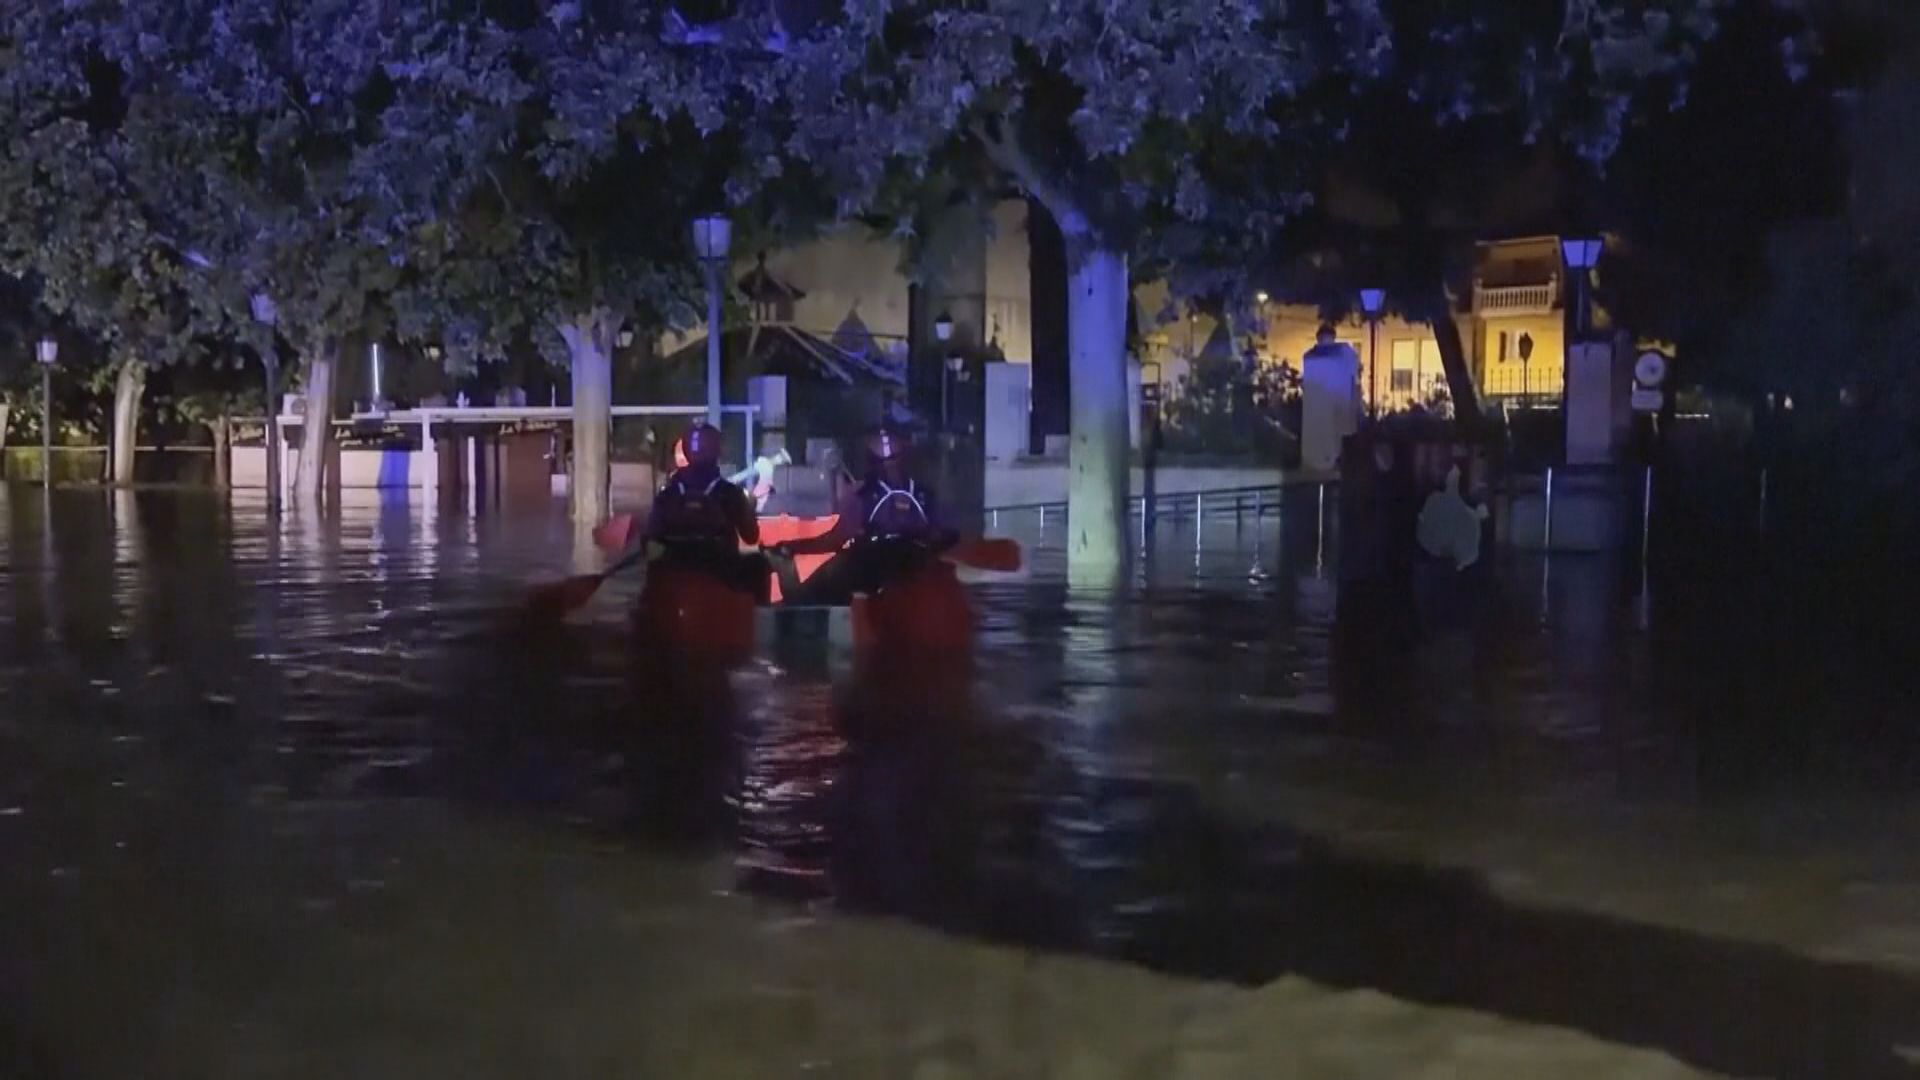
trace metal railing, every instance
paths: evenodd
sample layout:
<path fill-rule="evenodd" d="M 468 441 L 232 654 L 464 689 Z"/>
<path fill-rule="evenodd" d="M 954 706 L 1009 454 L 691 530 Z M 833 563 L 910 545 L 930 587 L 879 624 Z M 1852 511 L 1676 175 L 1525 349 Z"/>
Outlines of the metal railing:
<path fill-rule="evenodd" d="M 422 454 L 436 454 L 435 427 L 456 428 L 462 424 L 484 425 L 536 421 L 564 424 L 574 420 L 571 406 L 468 406 L 446 405 L 357 413 L 349 417 L 336 417 L 332 422 L 337 428 L 376 423 L 399 428 L 418 428 Z M 708 411 L 702 405 L 614 405 L 609 408 L 612 418 L 651 417 L 704 417 Z M 755 419 L 761 407 L 750 404 L 731 404 L 720 407 L 723 414 L 741 414 L 744 421 L 744 461 L 751 462 L 755 456 Z M 286 464 L 293 447 L 285 440 L 278 449 L 282 462 L 282 488 L 292 481 Z M 305 421 L 300 413 L 284 413 L 278 418 L 283 429 L 300 427 Z M 437 470 L 430 469 L 422 471 L 423 487 L 431 493 L 437 486 Z M 234 418 L 233 423 L 265 425 L 264 417 Z M 474 448 L 468 445 L 470 480 Z"/>
<path fill-rule="evenodd" d="M 1301 480 L 1274 484 L 1180 492 L 1157 493 L 1153 496 L 1149 519 L 1202 520 L 1209 516 L 1243 518 L 1249 515 L 1258 520 L 1270 513 L 1277 513 L 1286 487 L 1337 484 L 1335 480 Z M 1054 515 L 1064 520 L 1068 503 L 1064 500 L 1004 505 L 986 508 L 990 527 L 998 527 L 1001 514 L 1037 513 L 1043 528 Z M 1138 518 L 1149 511 L 1146 495 L 1133 495 L 1128 498 L 1129 516 Z"/>
<path fill-rule="evenodd" d="M 1481 394 L 1488 398 L 1509 398 L 1529 401 L 1536 400 L 1557 400 L 1563 389 L 1563 375 L 1559 363 L 1538 359 L 1528 364 L 1505 363 L 1487 363 L 1478 381 Z"/>

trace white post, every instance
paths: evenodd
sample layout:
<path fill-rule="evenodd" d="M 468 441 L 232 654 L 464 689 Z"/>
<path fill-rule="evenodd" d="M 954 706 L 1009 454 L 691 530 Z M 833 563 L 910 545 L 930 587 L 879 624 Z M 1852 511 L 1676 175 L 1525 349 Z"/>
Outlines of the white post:
<path fill-rule="evenodd" d="M 422 484 L 423 493 L 428 502 L 434 502 L 437 496 L 438 468 L 438 458 L 432 430 L 432 413 L 427 411 L 421 411 L 422 452 L 425 462 L 423 467 Z"/>
<path fill-rule="evenodd" d="M 1128 362 L 1125 345 L 1128 280 L 1126 258 L 1121 252 L 1087 245 L 1074 253 L 1068 288 L 1070 367 L 1072 382 L 1069 498 L 1067 547 L 1069 574 L 1076 584 L 1106 587 L 1118 586 L 1125 571 L 1127 555 L 1126 519 L 1128 506 L 1130 433 Z"/>
<path fill-rule="evenodd" d="M 721 363 L 721 323 L 722 319 L 720 281 L 721 260 L 708 257 L 704 262 L 707 278 L 708 300 L 707 379 L 706 392 L 707 422 L 718 428 L 722 422 Z M 748 461 L 752 459 L 750 446 Z"/>

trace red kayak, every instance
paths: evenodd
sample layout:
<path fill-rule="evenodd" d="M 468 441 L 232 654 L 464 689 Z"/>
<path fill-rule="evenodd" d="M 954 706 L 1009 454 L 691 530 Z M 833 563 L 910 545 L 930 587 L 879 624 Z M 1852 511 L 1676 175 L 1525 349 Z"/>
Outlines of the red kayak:
<path fill-rule="evenodd" d="M 968 593 L 955 574 L 953 564 L 943 559 L 934 559 L 920 569 L 872 595 L 855 596 L 851 611 L 853 645 L 858 649 L 899 648 L 914 651 L 950 651 L 970 648 L 974 627 L 974 615 Z M 779 516 L 760 520 L 762 542 L 768 546 L 821 536 L 835 526 L 838 516 L 803 518 Z M 797 575 L 805 582 L 831 555 L 804 555 L 796 558 Z M 777 579 L 771 592 L 776 603 L 780 597 Z"/>
<path fill-rule="evenodd" d="M 862 651 L 956 652 L 970 649 L 976 622 L 971 600 L 949 559 L 930 559 L 925 565 L 874 594 L 855 596 L 850 613 L 853 646 Z M 700 572 L 663 566 L 651 569 L 641 593 L 638 615 L 642 629 L 654 640 L 695 655 L 736 657 L 750 653 L 755 645 L 755 606 L 752 598 Z M 784 515 L 760 519 L 761 541 L 768 546 L 820 536 L 834 527 L 837 517 L 798 518 Z M 804 582 L 832 555 L 805 555 L 796 558 L 796 570 Z M 781 596 L 777 575 L 769 589 L 776 606 Z"/>
<path fill-rule="evenodd" d="M 704 571 L 659 565 L 649 569 L 634 616 L 640 632 L 650 643 L 679 655 L 723 659 L 741 658 L 751 653 L 755 645 L 755 604 L 753 596 L 729 586 Z"/>
<path fill-rule="evenodd" d="M 970 649 L 973 639 L 975 619 L 970 597 L 956 575 L 952 564 L 943 560 L 930 560 L 927 564 L 872 595 L 855 595 L 851 611 L 853 644 L 860 650 L 952 653 Z"/>

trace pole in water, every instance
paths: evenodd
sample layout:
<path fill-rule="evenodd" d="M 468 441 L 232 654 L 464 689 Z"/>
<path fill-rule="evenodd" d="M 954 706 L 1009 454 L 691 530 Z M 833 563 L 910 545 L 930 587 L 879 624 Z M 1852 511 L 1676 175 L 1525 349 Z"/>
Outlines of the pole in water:
<path fill-rule="evenodd" d="M 51 363 L 42 362 L 42 415 L 41 419 L 42 435 L 42 473 L 43 487 L 49 492 L 53 483 L 51 464 L 53 417 L 51 391 Z"/>
<path fill-rule="evenodd" d="M 1554 469 L 1550 467 L 1546 470 L 1544 499 L 1543 538 L 1543 548 L 1550 553 L 1553 545 Z"/>
<path fill-rule="evenodd" d="M 1652 495 L 1652 468 L 1649 466 L 1644 469 L 1643 492 L 1641 554 L 1643 576 L 1644 578 L 1649 549 L 1650 533 L 1650 522 Z"/>
<path fill-rule="evenodd" d="M 1324 568 L 1325 496 L 1326 486 L 1324 482 L 1317 485 L 1316 557 L 1315 562 L 1316 576 L 1320 576 Z"/>

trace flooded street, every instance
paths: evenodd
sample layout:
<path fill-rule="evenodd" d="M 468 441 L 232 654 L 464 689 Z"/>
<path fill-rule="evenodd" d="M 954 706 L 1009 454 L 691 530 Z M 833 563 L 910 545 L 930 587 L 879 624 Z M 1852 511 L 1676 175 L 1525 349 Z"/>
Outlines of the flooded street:
<path fill-rule="evenodd" d="M 974 657 L 900 672 L 859 663 L 833 635 L 764 634 L 757 657 L 732 671 L 689 669 L 641 652 L 626 630 L 636 580 L 618 581 L 564 627 L 530 627 L 515 616 L 527 587 L 574 571 L 561 513 L 472 516 L 371 500 L 271 527 L 257 505 L 207 494 L 7 491 L 0 500 L 0 1076 L 34 1077 L 621 1077 L 1920 1076 L 1920 758 L 1907 741 L 1862 737 L 1903 705 L 1830 669 L 1809 682 L 1740 642 L 1704 640 L 1680 598 L 1598 558 L 1502 562 L 1463 619 L 1435 618 L 1412 647 L 1372 649 L 1337 627 L 1332 495 L 1305 486 L 1263 521 L 1162 522 L 1136 585 L 1117 597 L 1068 591 L 1057 522 L 1003 521 L 1029 548 L 1028 572 L 973 583 L 983 625 Z"/>

